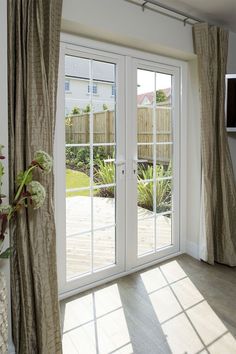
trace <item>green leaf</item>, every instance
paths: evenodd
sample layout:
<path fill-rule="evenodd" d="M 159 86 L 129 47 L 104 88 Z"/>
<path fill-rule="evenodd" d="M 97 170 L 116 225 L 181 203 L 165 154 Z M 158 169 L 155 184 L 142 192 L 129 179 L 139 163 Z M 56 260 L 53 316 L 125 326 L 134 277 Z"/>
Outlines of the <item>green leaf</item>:
<path fill-rule="evenodd" d="M 16 182 L 17 186 L 20 186 L 28 172 L 27 171 L 23 172 L 25 171 L 21 171 L 17 176 L 16 178 Z M 29 172 L 28 176 L 27 176 L 25 181 L 25 185 L 27 185 L 32 181 L 33 177 L 32 172 Z"/>
<path fill-rule="evenodd" d="M 8 259 L 12 254 L 12 248 L 10 247 L 8 248 L 3 252 L 0 254 L 0 259 Z"/>
<path fill-rule="evenodd" d="M 0 163 L 0 176 L 1 178 L 4 174 L 4 167 L 2 163 Z"/>

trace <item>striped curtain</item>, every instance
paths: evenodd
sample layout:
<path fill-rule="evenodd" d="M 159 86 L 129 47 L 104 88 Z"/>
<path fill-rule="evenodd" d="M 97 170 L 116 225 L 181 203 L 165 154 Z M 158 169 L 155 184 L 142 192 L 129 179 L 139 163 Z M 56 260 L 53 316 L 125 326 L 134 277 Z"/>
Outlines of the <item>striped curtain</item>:
<path fill-rule="evenodd" d="M 62 0 L 8 0 L 8 60 L 9 116 L 9 152 L 10 196 L 12 201 L 15 190 L 14 181 L 18 172 L 24 170 L 32 159 L 35 151 L 41 149 L 53 155 L 54 128 L 55 124 L 57 87 Z M 11 228 L 11 241 L 14 251 L 11 261 L 12 322 L 13 330 L 13 338 L 17 354 L 62 354 L 56 266 L 56 241 L 53 200 L 54 182 L 53 175 L 41 175 L 37 178 L 46 188 L 47 198 L 43 207 L 36 211 L 30 210 L 24 210 L 17 217 Z"/>

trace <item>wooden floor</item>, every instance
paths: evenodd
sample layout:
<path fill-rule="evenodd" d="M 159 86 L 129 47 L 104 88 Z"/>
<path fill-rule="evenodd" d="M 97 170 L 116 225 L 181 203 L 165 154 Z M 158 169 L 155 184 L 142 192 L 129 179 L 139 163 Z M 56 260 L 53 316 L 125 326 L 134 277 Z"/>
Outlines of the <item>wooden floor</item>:
<path fill-rule="evenodd" d="M 203 354 L 207 353 L 216 354 L 236 354 L 236 270 L 223 266 L 217 265 L 213 267 L 193 259 L 186 254 L 148 269 L 125 277 L 61 302 L 61 312 L 63 335 L 63 354 L 70 354 L 170 354 Z"/>
<path fill-rule="evenodd" d="M 69 279 L 82 274 L 91 272 L 92 239 L 91 234 L 88 230 L 91 230 L 91 198 L 84 196 L 67 198 L 66 207 L 66 218 L 67 220 L 66 231 L 67 237 L 66 242 L 67 278 Z M 93 235 L 93 265 L 95 270 L 114 264 L 116 260 L 115 249 L 116 242 L 115 227 L 110 227 L 109 225 L 115 224 L 115 199 L 111 198 L 93 197 L 93 218 L 95 229 Z M 154 218 L 155 214 L 145 208 L 138 207 L 138 255 L 153 251 L 155 248 L 154 224 L 156 223 L 156 248 L 158 249 L 170 245 L 172 240 L 171 238 L 172 232 L 171 217 L 164 215 L 159 215 Z"/>

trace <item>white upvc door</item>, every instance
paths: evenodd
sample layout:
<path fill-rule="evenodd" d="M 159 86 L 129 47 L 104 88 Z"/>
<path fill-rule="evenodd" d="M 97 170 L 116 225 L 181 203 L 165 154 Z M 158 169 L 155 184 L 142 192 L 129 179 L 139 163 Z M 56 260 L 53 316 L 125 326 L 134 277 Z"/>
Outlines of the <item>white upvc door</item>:
<path fill-rule="evenodd" d="M 180 96 L 182 88 L 182 73 L 184 65 L 177 61 L 83 39 L 79 39 L 79 45 L 62 42 L 60 56 L 58 98 L 58 106 L 55 142 L 55 187 L 58 273 L 59 283 L 59 293 L 64 297 L 143 267 L 180 252 L 180 210 L 184 204 L 180 197 L 180 191 L 183 186 L 184 178 L 180 177 L 180 157 L 183 147 L 180 143 Z"/>
<path fill-rule="evenodd" d="M 60 56 L 58 107 L 55 148 L 56 152 L 56 217 L 58 258 L 59 292 L 64 293 L 73 289 L 79 288 L 124 271 L 125 256 L 124 252 L 125 242 L 125 171 L 126 166 L 125 155 L 125 116 L 124 57 L 117 55 L 71 45 L 62 44 Z"/>
<path fill-rule="evenodd" d="M 126 62 L 127 101 L 131 103 L 127 107 L 127 115 L 130 119 L 127 123 L 127 161 L 128 165 L 127 172 L 127 209 L 129 213 L 126 227 L 127 241 L 127 269 L 133 269 L 178 252 L 180 247 L 179 225 L 180 215 L 180 145 L 179 141 L 180 133 L 180 68 L 137 58 L 128 58 Z"/>

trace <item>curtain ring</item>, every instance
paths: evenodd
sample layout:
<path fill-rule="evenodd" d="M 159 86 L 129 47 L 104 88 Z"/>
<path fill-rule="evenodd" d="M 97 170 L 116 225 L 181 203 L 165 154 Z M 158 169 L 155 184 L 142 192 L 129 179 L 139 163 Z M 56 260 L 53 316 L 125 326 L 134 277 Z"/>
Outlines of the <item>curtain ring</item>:
<path fill-rule="evenodd" d="M 149 2 L 148 1 L 144 1 L 142 5 L 142 11 L 146 10 L 145 9 L 145 5 Z"/>
<path fill-rule="evenodd" d="M 186 25 L 186 21 L 190 18 L 188 17 L 186 17 L 183 21 L 185 27 Z"/>

